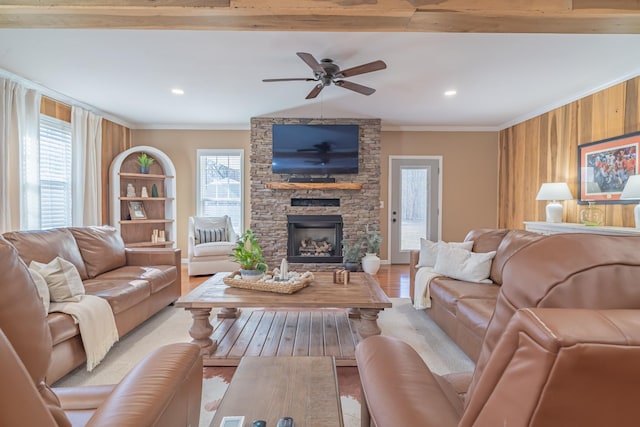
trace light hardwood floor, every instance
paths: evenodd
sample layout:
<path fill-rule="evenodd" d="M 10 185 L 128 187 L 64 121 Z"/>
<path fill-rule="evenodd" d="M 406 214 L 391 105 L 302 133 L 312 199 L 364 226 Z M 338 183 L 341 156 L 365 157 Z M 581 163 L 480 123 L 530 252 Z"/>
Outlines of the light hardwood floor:
<path fill-rule="evenodd" d="M 409 298 L 409 265 L 382 265 L 379 271 L 376 275 L 376 279 L 387 296 L 392 298 L 395 297 Z M 190 291 L 212 276 L 188 276 L 186 264 L 182 264 L 182 295 L 186 295 Z"/>

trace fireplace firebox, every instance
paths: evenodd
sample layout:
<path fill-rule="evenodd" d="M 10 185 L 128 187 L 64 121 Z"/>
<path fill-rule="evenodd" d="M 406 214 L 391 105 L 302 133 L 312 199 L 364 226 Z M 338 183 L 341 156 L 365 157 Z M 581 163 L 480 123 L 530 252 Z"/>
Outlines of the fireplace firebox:
<path fill-rule="evenodd" d="M 293 263 L 342 263 L 342 244 L 343 224 L 341 215 L 287 215 L 288 231 L 287 261 Z"/>

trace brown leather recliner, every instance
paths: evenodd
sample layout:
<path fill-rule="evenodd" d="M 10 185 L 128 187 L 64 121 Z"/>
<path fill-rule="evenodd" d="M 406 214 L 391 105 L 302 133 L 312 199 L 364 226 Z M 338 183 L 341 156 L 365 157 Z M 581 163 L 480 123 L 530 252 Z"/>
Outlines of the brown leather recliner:
<path fill-rule="evenodd" d="M 502 284 L 494 313 L 487 330 L 478 362 L 473 374 L 454 374 L 442 376 L 432 373 L 419 356 L 410 346 L 396 339 L 381 336 L 364 339 L 355 350 L 364 394 L 362 426 L 388 427 L 406 425 L 447 427 L 452 426 L 506 426 L 551 427 L 570 426 L 593 427 L 606 425 L 636 426 L 640 417 L 640 407 L 635 403 L 636 385 L 640 379 L 640 281 L 640 238 L 575 234 L 550 236 L 534 242 L 514 255 L 504 264 Z"/>
<path fill-rule="evenodd" d="M 132 427 L 149 426 L 197 426 L 199 421 L 202 380 L 202 360 L 197 346 L 186 343 L 174 344 L 159 348 L 142 361 L 116 386 L 96 386 L 61 389 L 51 389 L 45 382 L 45 376 L 51 355 L 51 337 L 44 310 L 31 277 L 24 263 L 20 260 L 14 247 L 0 236 L 0 271 L 2 271 L 0 301 L 0 370 L 3 380 L 0 384 L 0 399 L 3 403 L 3 408 L 0 412 L 0 426 L 128 426 Z"/>

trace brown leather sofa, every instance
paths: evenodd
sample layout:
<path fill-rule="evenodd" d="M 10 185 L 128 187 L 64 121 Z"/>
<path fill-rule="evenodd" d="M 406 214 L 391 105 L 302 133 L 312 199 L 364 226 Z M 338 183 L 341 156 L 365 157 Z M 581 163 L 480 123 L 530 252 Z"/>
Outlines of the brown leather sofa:
<path fill-rule="evenodd" d="M 0 302 L 0 370 L 3 380 L 0 384 L 0 400 L 4 403 L 0 415 L 0 426 L 26 426 L 51 427 L 108 426 L 131 427 L 154 426 L 197 426 L 199 422 L 202 381 L 202 361 L 198 346 L 188 343 L 172 344 L 158 349 L 144 359 L 116 386 L 95 386 L 60 389 L 51 389 L 44 380 L 49 365 L 52 352 L 52 337 L 49 325 L 34 283 L 24 263 L 19 259 L 16 249 L 0 236 L 0 268 L 2 272 Z"/>
<path fill-rule="evenodd" d="M 432 373 L 413 349 L 397 339 L 381 336 L 367 338 L 356 347 L 356 357 L 363 389 L 363 426 L 389 427 L 402 425 L 439 426 L 512 426 L 551 427 L 570 426 L 593 427 L 606 425 L 636 426 L 640 417 L 640 408 L 636 403 L 636 385 L 640 379 L 640 281 L 640 238 L 589 234 L 559 234 L 540 239 L 522 248 L 505 262 L 502 272 L 502 283 L 474 372 L 441 376 Z"/>
<path fill-rule="evenodd" d="M 28 265 L 33 261 L 47 263 L 59 256 L 74 264 L 82 278 L 86 293 L 104 298 L 109 302 L 113 311 L 119 336 L 123 336 L 179 297 L 181 292 L 180 249 L 125 248 L 123 240 L 115 228 L 106 226 L 61 228 L 48 230 L 7 232 L 3 235 L 17 250 L 21 259 Z M 53 351 L 46 377 L 50 385 L 86 361 L 78 326 L 69 315 L 62 313 L 49 313 L 47 319 L 52 338 Z"/>
<path fill-rule="evenodd" d="M 497 251 L 492 264 L 489 278 L 494 284 L 486 284 L 462 281 L 446 277 L 435 278 L 430 283 L 431 307 L 425 311 L 472 360 L 476 361 L 480 351 L 483 337 L 492 314 L 500 287 L 503 282 L 503 270 L 506 263 L 516 252 L 545 236 L 521 230 L 495 229 L 476 229 L 468 233 L 464 241 L 474 241 L 472 251 L 482 253 Z M 410 290 L 412 301 L 414 296 L 419 251 L 410 251 Z"/>

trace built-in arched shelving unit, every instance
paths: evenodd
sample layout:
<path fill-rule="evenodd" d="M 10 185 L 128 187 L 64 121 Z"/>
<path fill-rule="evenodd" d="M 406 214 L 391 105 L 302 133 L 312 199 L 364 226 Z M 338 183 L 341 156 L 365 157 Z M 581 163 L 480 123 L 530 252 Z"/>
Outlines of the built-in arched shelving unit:
<path fill-rule="evenodd" d="M 166 154 L 156 148 L 148 146 L 136 146 L 121 153 L 114 158 L 110 168 L 110 212 L 111 224 L 119 230 L 127 247 L 175 247 L 176 235 L 176 173 L 174 165 Z M 147 173 L 141 173 L 137 161 L 138 156 L 144 152 L 155 160 Z M 129 206 L 133 203 L 142 205 L 145 214 L 145 218 L 131 218 Z M 151 241 L 154 230 L 164 231 L 165 241 Z M 126 195 L 129 183 L 135 188 L 135 196 Z M 158 191 L 157 197 L 153 197 L 152 189 L 154 184 Z M 142 187 L 146 187 L 148 196 L 142 197 Z"/>

